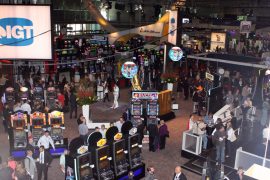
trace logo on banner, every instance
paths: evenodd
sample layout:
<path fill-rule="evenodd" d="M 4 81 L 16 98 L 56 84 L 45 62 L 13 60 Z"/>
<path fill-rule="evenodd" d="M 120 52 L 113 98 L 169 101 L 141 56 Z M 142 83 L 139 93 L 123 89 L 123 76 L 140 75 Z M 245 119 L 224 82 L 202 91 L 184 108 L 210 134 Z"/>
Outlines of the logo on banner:
<path fill-rule="evenodd" d="M 125 78 L 131 79 L 137 74 L 138 70 L 138 68 L 134 62 L 125 62 L 122 66 L 121 70 L 122 74 Z"/>
<path fill-rule="evenodd" d="M 183 56 L 183 52 L 181 48 L 177 47 L 172 47 L 169 52 L 169 56 L 172 61 L 180 61 L 181 60 Z"/>
<path fill-rule="evenodd" d="M 2 44 L 8 46 L 27 46 L 32 44 L 33 42 L 33 23 L 31 20 L 24 18 L 2 18 L 4 19 L 0 19 L 0 44 Z"/>

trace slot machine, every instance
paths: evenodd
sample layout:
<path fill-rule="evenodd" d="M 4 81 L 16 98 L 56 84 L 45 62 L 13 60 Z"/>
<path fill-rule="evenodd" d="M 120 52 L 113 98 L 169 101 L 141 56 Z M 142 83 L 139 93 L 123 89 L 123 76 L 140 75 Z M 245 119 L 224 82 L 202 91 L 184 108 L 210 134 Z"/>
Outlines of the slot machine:
<path fill-rule="evenodd" d="M 36 111 L 42 111 L 44 108 L 44 92 L 42 87 L 38 86 L 36 86 L 35 88 L 34 86 L 33 93 L 33 102 L 32 100 L 33 110 Z"/>
<path fill-rule="evenodd" d="M 6 88 L 4 96 L 5 100 L 5 105 L 3 111 L 3 116 L 4 120 L 3 123 L 5 127 L 6 131 L 7 130 L 11 128 L 11 119 L 10 121 L 11 116 L 13 113 L 13 109 L 15 102 L 15 93 L 14 88 L 10 87 Z"/>
<path fill-rule="evenodd" d="M 66 168 L 70 168 L 74 171 L 68 172 L 70 173 L 65 173 L 65 179 L 68 180 L 95 180 L 94 177 L 93 170 L 94 166 L 91 153 L 88 150 L 88 146 L 84 146 L 84 141 L 82 138 L 78 137 L 73 139 L 72 139 L 68 147 L 69 153 L 65 156 Z"/>
<path fill-rule="evenodd" d="M 151 99 L 153 100 L 148 100 L 147 103 L 147 127 L 150 124 L 156 124 L 157 126 L 158 122 L 158 117 L 159 107 L 157 99 Z"/>
<path fill-rule="evenodd" d="M 43 132 L 46 127 L 46 120 L 45 113 L 39 112 L 37 111 L 33 113 L 30 116 L 30 124 L 32 133 L 33 141 L 33 146 L 36 147 L 38 146 L 38 141 L 43 134 Z"/>
<path fill-rule="evenodd" d="M 29 100 L 29 89 L 26 87 L 21 87 L 20 90 L 20 99 L 23 100 Z"/>
<path fill-rule="evenodd" d="M 11 119 L 12 135 L 11 133 L 9 139 L 11 142 L 11 154 L 14 158 L 18 158 L 26 156 L 25 155 L 25 153 L 28 142 L 28 133 L 27 124 L 28 126 L 27 119 L 27 115 L 21 112 L 14 113 L 16 114 L 11 115 Z"/>
<path fill-rule="evenodd" d="M 132 127 L 132 123 L 127 121 L 122 126 L 122 127 L 121 131 L 125 140 L 125 151 L 127 151 L 127 157 L 129 165 L 129 169 L 134 172 L 135 177 L 133 178 L 138 179 L 143 178 L 145 175 L 145 165 L 142 161 L 141 154 L 142 150 L 141 152 L 142 145 L 140 145 L 140 135 L 141 134 L 137 133 L 137 128 Z"/>
<path fill-rule="evenodd" d="M 57 105 L 56 106 L 57 96 L 56 89 L 53 87 L 48 87 L 47 92 L 47 99 L 46 104 L 47 102 L 46 106 L 51 110 L 52 110 L 56 109 Z"/>
<path fill-rule="evenodd" d="M 110 156 L 110 150 L 108 145 L 106 145 L 106 139 L 102 139 L 102 134 L 99 132 L 92 132 L 88 137 L 88 141 L 87 139 L 88 145 L 88 151 L 91 152 L 92 156 L 92 159 L 94 163 L 95 168 L 94 169 L 94 175 L 95 179 L 100 180 L 113 180 L 114 178 L 114 174 L 111 168 L 111 162 L 109 162 L 113 159 Z"/>
<path fill-rule="evenodd" d="M 51 128 L 50 133 L 51 136 L 53 141 L 54 141 L 55 149 L 56 149 L 55 152 L 51 152 L 52 155 L 59 155 L 64 151 L 64 147 L 66 147 L 66 141 L 63 135 L 65 127 L 64 124 L 64 113 L 59 111 L 52 111 L 48 116 L 48 124 L 50 127 Z"/>
<path fill-rule="evenodd" d="M 74 158 L 74 167 L 76 180 L 94 180 L 92 167 L 94 167 L 94 165 L 92 165 L 92 158 L 91 153 L 86 151 L 86 152 L 79 154 Z M 82 148 L 77 151 L 81 151 Z"/>
<path fill-rule="evenodd" d="M 106 135 L 107 143 L 110 147 L 110 154 L 113 159 L 113 163 L 114 171 L 115 175 L 117 178 L 123 175 L 128 173 L 128 168 L 129 166 L 128 161 L 126 156 L 127 152 L 125 149 L 125 139 L 122 139 L 122 133 L 119 133 L 117 127 L 113 126 L 114 127 L 110 127 L 106 132 Z"/>
<path fill-rule="evenodd" d="M 143 104 L 141 100 L 136 98 L 133 98 L 131 104 L 131 113 L 132 117 L 131 120 L 134 126 L 138 126 L 141 119 L 141 117 L 143 114 Z M 136 93 L 133 95 L 136 96 Z"/>

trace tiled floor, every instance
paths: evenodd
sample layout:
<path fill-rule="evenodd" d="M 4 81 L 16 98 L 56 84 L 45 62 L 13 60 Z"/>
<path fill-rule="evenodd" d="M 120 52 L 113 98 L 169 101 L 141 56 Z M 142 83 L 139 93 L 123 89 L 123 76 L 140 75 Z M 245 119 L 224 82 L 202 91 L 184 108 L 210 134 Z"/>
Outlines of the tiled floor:
<path fill-rule="evenodd" d="M 165 150 L 159 151 L 153 153 L 148 151 L 148 146 L 143 147 L 143 154 L 144 161 L 146 165 L 151 165 L 155 167 L 156 171 L 156 175 L 159 180 L 171 180 L 174 172 L 174 167 L 177 165 L 181 165 L 188 161 L 186 159 L 181 157 L 180 153 L 181 147 L 182 137 L 182 133 L 187 127 L 187 123 L 189 115 L 191 111 L 192 104 L 191 101 L 185 101 L 177 97 L 179 105 L 179 110 L 175 111 L 176 115 L 176 118 L 168 122 L 167 123 L 170 133 L 170 138 L 167 139 L 167 144 Z M 130 94 L 130 90 L 120 90 L 120 107 L 115 110 L 110 109 L 112 102 L 108 103 L 98 102 L 97 104 L 91 105 L 92 119 L 93 121 L 104 122 L 111 122 L 116 120 L 120 117 L 127 106 L 129 102 Z M 73 138 L 78 136 L 77 124 L 76 119 L 69 119 L 69 115 L 65 114 L 65 120 L 66 124 L 65 137 L 68 137 L 69 141 Z M 7 135 L 4 131 L 3 127 L 1 125 L 0 132 L 0 140 L 1 144 L 0 149 L 0 154 L 4 161 L 6 160 L 9 154 L 9 145 Z M 59 158 L 53 160 L 53 162 L 49 170 L 49 180 L 60 179 L 58 180 L 65 179 L 63 175 L 60 171 L 59 162 Z M 199 176 L 187 171 L 183 170 L 184 174 L 187 176 L 188 180 L 198 180 L 201 178 Z M 110 97 L 111 101 L 114 98 Z"/>

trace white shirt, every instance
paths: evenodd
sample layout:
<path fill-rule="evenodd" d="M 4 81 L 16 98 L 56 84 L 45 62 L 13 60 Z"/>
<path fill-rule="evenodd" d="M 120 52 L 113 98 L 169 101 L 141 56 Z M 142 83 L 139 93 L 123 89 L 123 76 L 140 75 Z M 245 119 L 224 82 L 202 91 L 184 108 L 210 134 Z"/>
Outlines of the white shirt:
<path fill-rule="evenodd" d="M 31 113 L 31 106 L 27 103 L 25 103 L 21 105 L 21 109 L 24 111 L 26 111 L 29 116 Z"/>
<path fill-rule="evenodd" d="M 39 162 L 40 164 L 44 164 L 44 151 L 40 153 L 39 158 Z"/>
<path fill-rule="evenodd" d="M 105 130 L 100 129 L 99 131 L 102 135 L 102 138 L 107 138 L 105 136 L 107 129 L 103 129 Z"/>
<path fill-rule="evenodd" d="M 48 150 L 50 143 L 51 145 L 53 148 L 54 150 L 55 148 L 54 143 L 51 137 L 50 136 L 46 137 L 45 135 L 41 136 L 37 144 L 39 148 L 42 144 L 46 150 L 47 148 Z"/>
<path fill-rule="evenodd" d="M 179 180 L 181 173 L 177 174 L 176 173 L 174 180 Z"/>
<path fill-rule="evenodd" d="M 116 85 L 115 84 L 113 93 L 115 96 L 119 94 L 119 87 Z"/>
<path fill-rule="evenodd" d="M 118 120 L 115 124 L 115 125 L 118 129 L 119 132 L 121 132 L 121 129 L 123 124 L 119 121 Z"/>

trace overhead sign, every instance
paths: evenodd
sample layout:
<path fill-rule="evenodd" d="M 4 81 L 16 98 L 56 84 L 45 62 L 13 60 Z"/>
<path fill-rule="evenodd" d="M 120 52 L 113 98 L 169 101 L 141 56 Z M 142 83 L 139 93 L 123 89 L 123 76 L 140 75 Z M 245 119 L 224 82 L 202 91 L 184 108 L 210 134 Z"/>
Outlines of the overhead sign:
<path fill-rule="evenodd" d="M 211 36 L 211 48 L 210 46 L 211 51 L 215 51 L 217 47 L 223 49 L 225 49 L 226 35 L 225 33 L 212 33 Z"/>
<path fill-rule="evenodd" d="M 169 27 L 168 42 L 172 44 L 176 45 L 177 39 L 177 21 L 178 15 L 177 11 L 170 11 L 169 22 Z"/>
<path fill-rule="evenodd" d="M 138 34 L 140 34 L 142 36 L 160 37 L 161 37 L 163 32 L 163 28 L 164 24 L 162 23 L 156 23 L 154 24 L 149 25 L 145 26 L 144 26 L 137 28 Z"/>
<path fill-rule="evenodd" d="M 0 59 L 52 59 L 52 52 L 51 29 L 51 17 L 50 6 L 40 6 L 6 5 L 0 5 Z"/>
<path fill-rule="evenodd" d="M 251 31 L 251 26 L 252 22 L 250 21 L 241 21 L 240 28 L 240 33 L 250 33 Z"/>
<path fill-rule="evenodd" d="M 148 100 L 157 100 L 158 98 L 158 92 L 142 91 L 133 91 L 132 93 L 132 97 L 133 99 Z"/>
<path fill-rule="evenodd" d="M 138 66 L 133 62 L 126 62 L 122 65 L 121 69 L 122 75 L 126 78 L 131 79 L 137 74 L 138 70 Z"/>
<path fill-rule="evenodd" d="M 180 61 L 181 60 L 183 56 L 183 52 L 181 48 L 179 47 L 172 47 L 169 52 L 169 56 L 172 61 Z"/>

